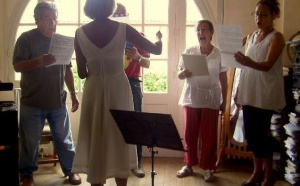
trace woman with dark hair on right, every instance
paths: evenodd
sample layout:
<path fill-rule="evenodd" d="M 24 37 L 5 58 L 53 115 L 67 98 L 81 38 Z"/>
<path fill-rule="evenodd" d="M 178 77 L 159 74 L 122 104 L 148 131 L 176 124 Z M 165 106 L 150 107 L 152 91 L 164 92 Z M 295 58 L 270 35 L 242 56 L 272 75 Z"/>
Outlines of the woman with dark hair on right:
<path fill-rule="evenodd" d="M 75 37 L 75 45 L 76 59 L 79 77 L 86 80 L 84 86 L 79 129 L 76 153 L 73 166 L 74 172 L 87 174 L 87 181 L 93 186 L 103 186 L 108 178 L 114 178 L 117 186 L 127 186 L 127 179 L 130 175 L 130 169 L 137 169 L 137 161 L 135 145 L 126 144 L 124 139 L 117 125 L 110 112 L 110 109 L 125 110 L 133 111 L 133 100 L 129 82 L 124 70 L 124 60 L 125 42 L 128 41 L 140 48 L 151 53 L 159 55 L 162 51 L 161 32 L 156 33 L 157 42 L 153 43 L 148 40 L 130 25 L 110 20 L 108 17 L 114 13 L 116 5 L 114 0 L 87 0 L 84 9 L 86 15 L 93 20 L 77 29 Z"/>
<path fill-rule="evenodd" d="M 282 34 L 274 29 L 273 21 L 280 16 L 279 3 L 275 0 L 262 0 L 257 3 L 254 14 L 255 20 L 258 30 L 247 36 L 245 55 L 240 52 L 235 53 L 235 60 L 239 63 L 248 67 L 242 70 L 237 98 L 238 104 L 242 105 L 244 121 L 245 133 L 249 150 L 253 152 L 253 158 L 254 168 L 252 176 L 246 181 L 242 183 L 242 186 L 254 186 L 258 185 L 267 186 L 273 186 L 276 180 L 273 174 L 272 163 L 273 150 L 272 145 L 272 137 L 270 131 L 270 123 L 272 115 L 275 111 L 280 111 L 285 105 L 282 63 L 282 53 L 285 46 L 285 41 Z"/>

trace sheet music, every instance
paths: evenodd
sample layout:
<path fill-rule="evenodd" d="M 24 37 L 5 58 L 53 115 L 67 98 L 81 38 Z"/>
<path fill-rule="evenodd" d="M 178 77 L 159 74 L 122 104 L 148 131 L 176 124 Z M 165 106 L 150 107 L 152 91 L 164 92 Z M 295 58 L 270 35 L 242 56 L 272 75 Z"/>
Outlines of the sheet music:
<path fill-rule="evenodd" d="M 239 51 L 243 51 L 244 50 L 243 45 L 243 39 L 241 26 L 221 25 L 216 25 L 216 34 L 220 50 L 221 50 L 221 60 L 222 66 L 231 67 L 242 68 L 240 69 L 247 68 L 235 61 L 234 54 L 235 53 Z"/>
<path fill-rule="evenodd" d="M 69 64 L 74 51 L 74 37 L 65 36 L 58 34 L 53 34 L 51 41 L 49 50 L 49 54 L 51 54 L 55 56 L 56 62 L 48 66 L 55 65 L 67 65 Z"/>
<path fill-rule="evenodd" d="M 237 62 L 236 61 L 234 57 L 234 53 L 236 52 L 230 52 L 222 51 L 221 49 L 221 65 L 225 67 L 233 67 L 243 69 L 247 68 L 248 67 L 244 66 Z"/>
<path fill-rule="evenodd" d="M 192 72 L 192 76 L 208 76 L 209 74 L 206 58 L 206 56 L 204 55 L 196 55 L 186 54 L 182 54 L 182 57 L 185 69 L 186 69 Z"/>

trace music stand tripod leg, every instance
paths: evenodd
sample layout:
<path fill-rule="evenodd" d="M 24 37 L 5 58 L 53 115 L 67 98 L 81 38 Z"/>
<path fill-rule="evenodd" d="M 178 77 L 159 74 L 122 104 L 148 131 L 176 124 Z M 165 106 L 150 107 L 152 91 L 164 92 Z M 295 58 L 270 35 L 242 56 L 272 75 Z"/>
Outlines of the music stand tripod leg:
<path fill-rule="evenodd" d="M 173 150 L 186 151 L 184 148 L 180 137 L 173 119 L 170 114 L 150 113 L 139 112 L 122 110 L 109 109 L 116 122 L 127 144 L 138 144 L 148 146 L 150 152 L 151 150 L 152 162 L 152 170 L 151 174 L 152 180 L 152 186 L 154 186 L 154 176 L 157 174 L 154 170 L 154 155 L 158 152 L 153 149 L 154 146 L 161 148 L 165 148 Z"/>
<path fill-rule="evenodd" d="M 152 167 L 151 172 L 152 186 L 154 186 L 154 177 L 156 174 L 156 172 L 154 170 L 154 155 L 158 153 L 156 152 L 158 151 L 154 150 L 153 145 L 151 148 L 150 146 L 151 156 L 151 163 L 152 161 L 151 166 Z"/>

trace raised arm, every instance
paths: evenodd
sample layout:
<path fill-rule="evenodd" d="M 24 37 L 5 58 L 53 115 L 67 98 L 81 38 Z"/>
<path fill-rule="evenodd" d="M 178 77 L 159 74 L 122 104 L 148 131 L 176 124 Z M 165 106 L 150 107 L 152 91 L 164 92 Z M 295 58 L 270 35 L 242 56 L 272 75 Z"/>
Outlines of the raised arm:
<path fill-rule="evenodd" d="M 127 25 L 126 30 L 126 40 L 132 43 L 139 48 L 143 50 L 156 55 L 160 55 L 162 52 L 162 43 L 161 38 L 162 36 L 160 32 L 159 31 L 156 35 L 157 37 L 157 41 L 154 43 L 150 41 L 139 33 L 138 31 L 131 26 L 129 25 Z"/>

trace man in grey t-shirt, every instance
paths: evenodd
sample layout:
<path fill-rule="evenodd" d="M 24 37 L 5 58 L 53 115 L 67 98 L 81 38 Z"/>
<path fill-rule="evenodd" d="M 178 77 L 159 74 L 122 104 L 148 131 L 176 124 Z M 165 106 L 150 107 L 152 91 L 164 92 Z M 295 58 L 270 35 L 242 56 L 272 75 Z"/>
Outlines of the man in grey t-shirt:
<path fill-rule="evenodd" d="M 41 2 L 35 7 L 34 14 L 37 28 L 23 33 L 18 39 L 15 46 L 13 58 L 13 65 L 16 72 L 21 72 L 21 89 L 22 93 L 21 97 L 20 114 L 20 131 L 19 135 L 20 143 L 20 156 L 19 169 L 21 180 L 24 186 L 34 185 L 33 174 L 38 168 L 37 162 L 38 156 L 39 141 L 44 127 L 45 121 L 48 121 L 63 173 L 68 176 L 70 184 L 77 185 L 81 183 L 81 179 L 79 175 L 72 172 L 72 166 L 75 153 L 75 149 L 72 137 L 70 122 L 66 102 L 67 93 L 64 89 L 64 82 L 69 90 L 72 102 L 71 112 L 75 112 L 78 108 L 79 103 L 75 91 L 73 73 L 71 69 L 72 65 L 58 65 L 48 66 L 55 62 L 55 57 L 48 53 L 52 35 L 56 31 L 57 19 L 57 9 L 53 3 Z"/>

